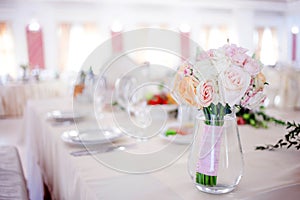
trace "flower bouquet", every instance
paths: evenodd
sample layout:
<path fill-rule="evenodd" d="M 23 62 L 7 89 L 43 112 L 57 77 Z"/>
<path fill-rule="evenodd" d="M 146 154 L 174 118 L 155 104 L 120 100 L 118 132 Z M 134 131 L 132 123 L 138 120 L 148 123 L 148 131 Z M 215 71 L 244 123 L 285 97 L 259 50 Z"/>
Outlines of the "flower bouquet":
<path fill-rule="evenodd" d="M 220 48 L 207 51 L 198 52 L 195 61 L 186 62 L 180 66 L 175 76 L 174 89 L 174 96 L 179 102 L 184 103 L 202 110 L 204 115 L 204 124 L 200 141 L 200 149 L 197 156 L 196 168 L 194 176 L 196 184 L 213 187 L 217 185 L 218 170 L 222 141 L 222 137 L 226 132 L 226 116 L 234 114 L 233 108 L 237 103 L 248 108 L 252 108 L 259 105 L 265 98 L 263 91 L 265 80 L 264 75 L 261 73 L 262 65 L 258 60 L 246 54 L 247 50 L 232 44 L 227 44 Z M 236 123 L 235 117 L 234 122 Z"/>

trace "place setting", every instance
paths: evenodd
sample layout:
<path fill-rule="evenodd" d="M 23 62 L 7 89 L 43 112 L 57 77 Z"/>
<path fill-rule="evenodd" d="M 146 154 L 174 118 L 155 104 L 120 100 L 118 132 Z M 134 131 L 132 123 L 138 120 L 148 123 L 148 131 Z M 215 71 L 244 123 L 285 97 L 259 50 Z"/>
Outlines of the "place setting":
<path fill-rule="evenodd" d="M 87 116 L 87 114 L 85 113 L 83 113 L 71 111 L 65 110 L 67 111 L 61 110 L 52 110 L 54 111 L 47 112 L 46 115 L 46 120 L 53 126 L 65 126 L 74 124 L 85 120 Z"/>

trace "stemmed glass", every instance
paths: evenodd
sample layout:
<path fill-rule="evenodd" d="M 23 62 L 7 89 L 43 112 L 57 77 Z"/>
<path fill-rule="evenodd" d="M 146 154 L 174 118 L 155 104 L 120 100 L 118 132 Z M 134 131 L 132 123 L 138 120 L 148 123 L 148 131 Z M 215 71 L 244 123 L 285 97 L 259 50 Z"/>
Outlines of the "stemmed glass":
<path fill-rule="evenodd" d="M 107 98 L 107 89 L 106 78 L 102 76 L 100 76 L 97 80 L 96 84 L 94 88 L 94 111 L 97 119 L 103 118 L 103 110 L 106 104 Z"/>
<path fill-rule="evenodd" d="M 133 128 L 137 131 L 133 135 L 129 134 L 135 138 L 136 133 L 140 138 L 142 135 L 141 130 L 146 128 L 150 126 L 152 122 L 151 114 L 150 113 L 151 109 L 147 105 L 147 101 L 145 97 L 145 92 L 143 86 L 138 86 L 138 81 L 136 77 L 130 76 L 124 76 L 116 81 L 115 88 L 115 92 L 117 101 L 121 107 L 125 110 L 129 117 L 130 121 L 129 123 L 133 123 L 130 129 Z"/>

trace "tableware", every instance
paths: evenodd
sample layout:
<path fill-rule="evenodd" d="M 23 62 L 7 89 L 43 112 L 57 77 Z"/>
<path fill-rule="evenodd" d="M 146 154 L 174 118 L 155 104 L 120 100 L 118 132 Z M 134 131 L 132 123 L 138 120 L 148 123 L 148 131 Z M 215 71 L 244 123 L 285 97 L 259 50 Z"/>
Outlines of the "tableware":
<path fill-rule="evenodd" d="M 97 81 L 94 87 L 93 95 L 94 111 L 97 118 L 98 119 L 100 119 L 104 117 L 104 109 L 108 102 L 109 101 L 108 96 L 109 96 L 108 91 L 106 77 L 101 76 L 97 78 Z"/>
<path fill-rule="evenodd" d="M 57 122 L 71 121 L 83 119 L 82 118 L 85 116 L 81 113 L 79 113 L 71 111 L 67 111 L 53 110 L 55 111 L 48 112 L 47 115 L 47 119 L 53 120 Z"/>
<path fill-rule="evenodd" d="M 53 126 L 58 126 L 56 127 L 62 126 L 66 126 L 75 124 L 74 123 L 73 119 L 72 121 L 55 121 L 51 122 L 52 127 Z"/>
<path fill-rule="evenodd" d="M 133 144 L 129 144 L 111 145 L 101 145 L 101 147 L 99 148 L 91 149 L 87 149 L 76 151 L 74 151 L 70 153 L 71 155 L 76 157 L 81 156 L 90 155 L 94 155 L 96 154 L 109 152 L 117 150 L 123 151 L 124 150 L 135 145 L 135 143 Z"/>
<path fill-rule="evenodd" d="M 176 104 L 161 104 L 157 105 L 148 105 L 149 108 L 158 106 L 167 112 L 171 112 L 176 110 L 178 107 L 178 105 Z"/>
<path fill-rule="evenodd" d="M 117 101 L 120 106 L 127 109 L 129 107 L 130 101 L 131 100 L 135 99 L 133 98 L 135 90 L 137 84 L 137 80 L 135 77 L 129 76 L 124 76 L 124 77 L 117 79 L 115 83 L 115 93 Z"/>
<path fill-rule="evenodd" d="M 176 144 L 188 144 L 192 143 L 194 135 L 193 134 L 193 125 L 192 123 L 184 124 L 181 125 L 181 124 L 177 122 L 175 123 L 171 123 L 167 125 L 163 132 L 161 132 L 160 137 L 164 139 L 165 140 L 167 140 Z M 172 132 L 177 132 L 179 131 L 184 132 L 185 135 L 177 133 L 178 134 L 172 135 L 166 135 L 167 131 Z"/>
<path fill-rule="evenodd" d="M 112 142 L 121 137 L 122 133 L 119 129 L 115 128 L 108 128 L 106 129 L 95 129 L 82 131 L 78 132 L 77 130 L 72 130 L 66 131 L 62 133 L 61 138 L 64 142 L 72 144 L 78 144 L 89 145 L 107 143 Z"/>

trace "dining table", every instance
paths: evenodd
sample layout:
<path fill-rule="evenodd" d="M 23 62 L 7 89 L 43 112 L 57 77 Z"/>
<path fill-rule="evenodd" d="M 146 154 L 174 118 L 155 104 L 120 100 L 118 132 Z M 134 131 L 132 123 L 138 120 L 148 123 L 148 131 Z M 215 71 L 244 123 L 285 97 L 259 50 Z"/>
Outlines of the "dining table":
<path fill-rule="evenodd" d="M 24 82 L 20 81 L 8 82 L 5 84 L 0 84 L 0 117 L 21 117 L 26 104 L 29 99 L 38 99 L 58 97 L 66 95 L 68 93 L 68 89 L 67 84 L 60 80 L 42 80 L 38 81 L 30 81 Z"/>
<path fill-rule="evenodd" d="M 164 137 L 160 134 L 150 134 L 145 137 L 134 137 L 129 134 L 122 134 L 110 143 L 116 147 L 128 145 L 125 150 L 119 149 L 111 151 L 105 151 L 95 154 L 85 154 L 84 151 L 89 148 L 88 144 L 77 143 L 70 141 L 63 137 L 65 132 L 108 127 L 114 127 L 118 123 L 130 123 L 130 118 L 123 110 L 107 104 L 100 114 L 94 111 L 95 106 L 93 102 L 78 102 L 70 97 L 39 100 L 29 100 L 26 105 L 23 118 L 24 127 L 23 132 L 27 158 L 25 174 L 31 199 L 38 200 L 44 198 L 44 184 L 46 185 L 53 199 L 94 200 L 105 199 L 139 199 L 148 200 L 159 199 L 170 200 L 183 199 L 187 200 L 242 199 L 299 199 L 300 193 L 300 159 L 299 152 L 294 149 L 278 149 L 270 151 L 255 150 L 256 145 L 275 144 L 286 132 L 286 127 L 270 123 L 268 128 L 257 128 L 247 125 L 239 125 L 238 129 L 242 147 L 244 164 L 242 178 L 237 187 L 231 193 L 216 195 L 208 194 L 200 191 L 196 188 L 189 174 L 187 165 L 189 157 L 189 152 L 192 140 L 188 143 L 182 144 Z M 288 120 L 300 122 L 300 112 L 294 110 L 266 109 L 267 114 L 283 120 Z M 49 119 L 49 114 L 54 111 L 70 112 L 83 114 L 77 120 L 66 123 Z M 167 119 L 166 124 L 170 123 L 177 120 L 173 119 Z M 99 148 L 107 143 L 95 144 Z M 81 156 L 75 154 L 79 151 L 83 152 Z"/>

